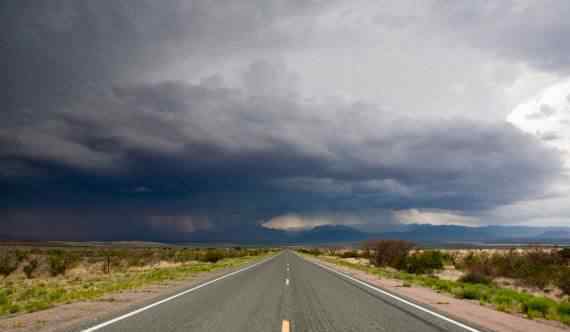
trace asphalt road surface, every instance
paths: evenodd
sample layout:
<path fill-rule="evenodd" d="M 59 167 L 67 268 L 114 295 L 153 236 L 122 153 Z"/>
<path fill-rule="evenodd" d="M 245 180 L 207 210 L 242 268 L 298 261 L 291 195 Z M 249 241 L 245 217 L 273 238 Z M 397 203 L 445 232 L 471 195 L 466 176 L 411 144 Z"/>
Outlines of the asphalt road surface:
<path fill-rule="evenodd" d="M 277 256 L 257 265 L 208 284 L 148 308 L 143 308 L 138 311 L 92 327 L 85 331 L 117 332 L 134 331 L 198 331 L 202 332 L 225 331 L 261 332 L 276 331 L 298 332 L 303 331 L 426 331 L 477 331 L 454 321 L 448 320 L 382 293 L 360 283 L 316 265 L 289 251 L 285 251 Z"/>

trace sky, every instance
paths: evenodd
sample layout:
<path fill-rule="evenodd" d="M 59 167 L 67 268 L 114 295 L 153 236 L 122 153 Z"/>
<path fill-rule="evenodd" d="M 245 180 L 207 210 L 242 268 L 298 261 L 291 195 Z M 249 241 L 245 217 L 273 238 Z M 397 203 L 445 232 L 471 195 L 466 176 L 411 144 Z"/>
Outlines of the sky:
<path fill-rule="evenodd" d="M 44 239 L 120 239 L 189 241 L 199 231 L 244 232 L 259 227 L 282 229 L 341 223 L 374 232 L 405 224 L 570 226 L 570 44 L 569 1 L 498 1 L 258 0 L 246 1 L 136 0 L 59 1 L 9 0 L 0 2 L 0 216 L 0 237 Z"/>

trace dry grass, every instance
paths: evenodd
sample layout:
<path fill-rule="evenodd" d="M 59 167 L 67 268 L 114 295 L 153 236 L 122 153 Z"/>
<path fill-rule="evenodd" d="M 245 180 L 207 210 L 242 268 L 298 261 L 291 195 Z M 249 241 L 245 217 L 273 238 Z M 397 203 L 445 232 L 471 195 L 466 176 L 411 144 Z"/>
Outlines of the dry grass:
<path fill-rule="evenodd" d="M 151 284 L 188 278 L 198 273 L 240 265 L 267 254 L 269 250 L 235 249 L 212 249 L 138 248 L 134 249 L 92 248 L 71 249 L 67 248 L 51 249 L 14 249 L 4 248 L 0 254 L 8 265 L 5 271 L 12 270 L 0 280 L 0 316 L 42 310 L 57 304 L 96 299 L 110 293 L 139 288 Z M 24 268 L 34 261 L 38 263 L 32 273 L 26 273 Z"/>

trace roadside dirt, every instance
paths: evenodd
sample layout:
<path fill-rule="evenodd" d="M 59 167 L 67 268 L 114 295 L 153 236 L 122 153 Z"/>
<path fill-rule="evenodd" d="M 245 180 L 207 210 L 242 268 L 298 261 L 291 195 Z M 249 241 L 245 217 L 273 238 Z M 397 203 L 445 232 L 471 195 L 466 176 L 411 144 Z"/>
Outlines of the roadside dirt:
<path fill-rule="evenodd" d="M 53 308 L 32 313 L 18 314 L 0 319 L 0 331 L 21 332 L 27 331 L 36 332 L 58 332 L 69 331 L 88 322 L 93 322 L 129 311 L 189 288 L 200 283 L 217 277 L 243 267 L 242 266 L 201 273 L 189 279 L 182 281 L 174 281 L 150 286 L 132 291 L 110 294 L 97 300 L 59 305 Z"/>
<path fill-rule="evenodd" d="M 402 287 L 403 283 L 401 280 L 380 278 L 362 271 L 342 266 L 337 265 L 314 258 L 305 256 L 305 257 L 318 263 L 348 274 L 353 277 L 379 287 L 391 293 L 410 299 L 419 304 L 426 305 L 447 316 L 467 323 L 471 322 L 475 326 L 498 332 L 557 332 L 570 331 L 570 328 L 558 322 L 542 320 L 530 320 L 523 317 L 494 310 L 492 308 L 480 305 L 477 301 L 462 300 L 454 298 L 449 295 L 438 293 L 431 289 L 417 286 L 406 287 Z"/>

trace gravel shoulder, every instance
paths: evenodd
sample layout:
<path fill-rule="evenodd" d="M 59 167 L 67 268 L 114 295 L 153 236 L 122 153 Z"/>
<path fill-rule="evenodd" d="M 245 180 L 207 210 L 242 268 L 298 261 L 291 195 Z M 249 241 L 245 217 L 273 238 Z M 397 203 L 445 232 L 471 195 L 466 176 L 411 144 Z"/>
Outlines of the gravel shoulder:
<path fill-rule="evenodd" d="M 456 319 L 467 322 L 471 322 L 476 325 L 488 330 L 499 332 L 555 332 L 570 331 L 570 328 L 564 326 L 556 322 L 541 320 L 530 320 L 523 317 L 498 311 L 488 307 L 480 305 L 477 301 L 473 301 L 457 299 L 445 294 L 435 292 L 431 289 L 417 286 L 402 287 L 402 280 L 381 278 L 349 267 L 341 266 L 312 257 L 304 256 L 305 258 L 350 275 L 355 278 L 369 283 L 396 295 L 411 299 L 418 304 L 429 306 L 439 312 Z"/>

